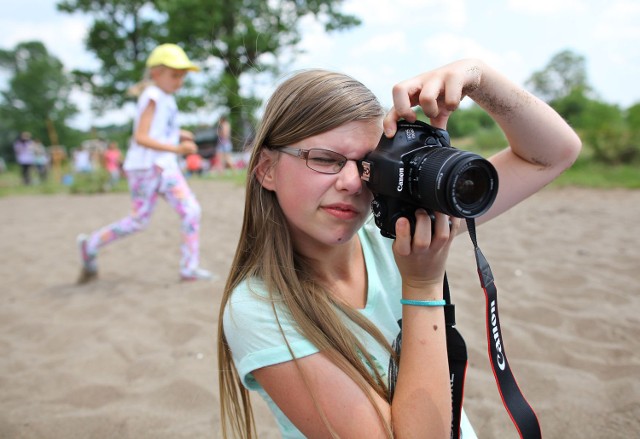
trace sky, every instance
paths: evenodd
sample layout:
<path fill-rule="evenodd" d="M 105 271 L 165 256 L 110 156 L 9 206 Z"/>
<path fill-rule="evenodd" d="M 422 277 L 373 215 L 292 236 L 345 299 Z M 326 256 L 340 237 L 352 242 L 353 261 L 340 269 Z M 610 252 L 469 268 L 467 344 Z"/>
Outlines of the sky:
<path fill-rule="evenodd" d="M 305 51 L 291 63 L 289 70 L 315 67 L 340 71 L 355 77 L 372 89 L 386 107 L 391 106 L 391 88 L 395 83 L 461 58 L 481 58 L 521 86 L 535 72 L 543 69 L 554 55 L 564 50 L 570 50 L 586 59 L 588 81 L 601 100 L 624 108 L 640 102 L 640 1 L 634 0 L 535 0 L 344 0 L 342 11 L 358 16 L 364 24 L 352 30 L 328 34 L 315 22 L 306 19 L 302 24 L 303 36 L 301 48 Z M 5 4 L 0 19 L 0 49 L 13 49 L 18 42 L 39 40 L 70 70 L 77 68 L 95 68 L 99 65 L 94 57 L 85 50 L 83 41 L 91 22 L 90 17 L 79 14 L 70 15 L 57 12 L 55 6 L 56 0 L 20 0 Z M 122 123 L 132 116 L 132 108 L 99 116 L 91 114 L 87 96 L 77 94 L 72 97 L 83 111 L 71 123 L 81 129 L 113 122 Z M 253 84 L 253 88 L 266 97 L 274 84 Z"/>

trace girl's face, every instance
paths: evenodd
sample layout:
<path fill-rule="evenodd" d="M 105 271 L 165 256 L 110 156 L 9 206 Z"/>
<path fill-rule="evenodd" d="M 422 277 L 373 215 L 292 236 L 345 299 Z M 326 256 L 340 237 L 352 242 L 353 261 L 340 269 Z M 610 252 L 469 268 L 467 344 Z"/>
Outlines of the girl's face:
<path fill-rule="evenodd" d="M 182 87 L 185 78 L 188 72 L 186 69 L 175 69 L 164 66 L 153 67 L 150 73 L 152 79 L 157 86 L 167 94 L 172 94 L 178 91 Z"/>
<path fill-rule="evenodd" d="M 306 150 L 313 148 L 320 148 L 336 152 L 349 159 L 341 170 L 335 174 L 323 174 L 309 168 L 304 159 L 275 151 L 265 151 L 267 160 L 272 166 L 265 166 L 262 183 L 266 189 L 274 191 L 285 215 L 297 250 L 305 254 L 318 246 L 331 246 L 349 241 L 362 225 L 369 214 L 372 195 L 362 182 L 355 160 L 362 160 L 365 155 L 376 147 L 382 133 L 381 124 L 369 121 L 358 121 L 348 123 L 332 130 L 306 139 L 289 147 Z"/>

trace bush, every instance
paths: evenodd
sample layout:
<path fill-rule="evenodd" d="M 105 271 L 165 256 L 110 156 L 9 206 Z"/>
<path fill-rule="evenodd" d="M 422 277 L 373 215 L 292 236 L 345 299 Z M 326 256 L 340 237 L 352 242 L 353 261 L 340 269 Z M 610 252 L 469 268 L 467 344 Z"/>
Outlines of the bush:
<path fill-rule="evenodd" d="M 73 174 L 73 180 L 69 188 L 70 192 L 73 194 L 87 194 L 102 193 L 110 191 L 109 178 L 109 174 L 104 170 L 100 170 L 95 172 L 79 173 Z"/>
<path fill-rule="evenodd" d="M 490 129 L 496 126 L 496 124 L 487 113 L 475 104 L 467 109 L 459 109 L 452 114 L 447 124 L 447 129 L 452 137 L 465 137 L 475 135 L 479 130 Z"/>
<path fill-rule="evenodd" d="M 483 156 L 487 156 L 497 152 L 505 148 L 508 144 L 505 135 L 497 125 L 492 126 L 494 127 L 480 129 L 473 135 L 470 147 L 471 150 Z"/>

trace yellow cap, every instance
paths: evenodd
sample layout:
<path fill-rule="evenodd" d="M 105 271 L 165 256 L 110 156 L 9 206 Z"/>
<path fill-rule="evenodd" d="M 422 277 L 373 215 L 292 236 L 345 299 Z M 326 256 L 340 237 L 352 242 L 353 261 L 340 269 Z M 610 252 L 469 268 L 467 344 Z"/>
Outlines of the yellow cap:
<path fill-rule="evenodd" d="M 149 68 L 162 65 L 172 68 L 181 70 L 183 69 L 193 71 L 198 71 L 201 69 L 191 62 L 181 47 L 177 45 L 166 43 L 168 44 L 163 44 L 155 48 L 150 54 L 146 62 L 146 66 Z"/>

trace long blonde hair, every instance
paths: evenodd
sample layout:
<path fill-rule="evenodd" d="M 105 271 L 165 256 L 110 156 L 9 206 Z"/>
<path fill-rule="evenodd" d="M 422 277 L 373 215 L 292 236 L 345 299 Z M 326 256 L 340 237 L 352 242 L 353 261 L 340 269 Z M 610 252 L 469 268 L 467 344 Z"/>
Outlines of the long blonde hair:
<path fill-rule="evenodd" d="M 249 394 L 235 368 L 223 329 L 223 314 L 233 290 L 245 279 L 259 278 L 269 293 L 276 320 L 276 302 L 288 310 L 294 323 L 302 334 L 361 387 L 373 404 L 373 398 L 367 389 L 372 388 L 385 399 L 389 398 L 387 385 L 378 373 L 368 352 L 355 335 L 345 326 L 344 315 L 370 334 L 394 356 L 392 348 L 377 328 L 357 311 L 338 302 L 327 290 L 314 280 L 309 262 L 294 250 L 285 218 L 274 193 L 263 188 L 255 173 L 263 148 L 277 149 L 330 130 L 352 121 L 370 121 L 377 124 L 385 112 L 372 92 L 361 83 L 346 75 L 322 70 L 306 70 L 298 73 L 283 82 L 271 96 L 254 139 L 247 180 L 244 218 L 239 242 L 221 303 L 218 331 L 218 353 L 222 427 L 224 438 L 231 432 L 234 437 L 253 438 L 256 433 Z M 316 404 L 321 416 L 326 420 L 320 407 Z M 387 425 L 387 433 L 391 438 L 391 428 Z"/>

